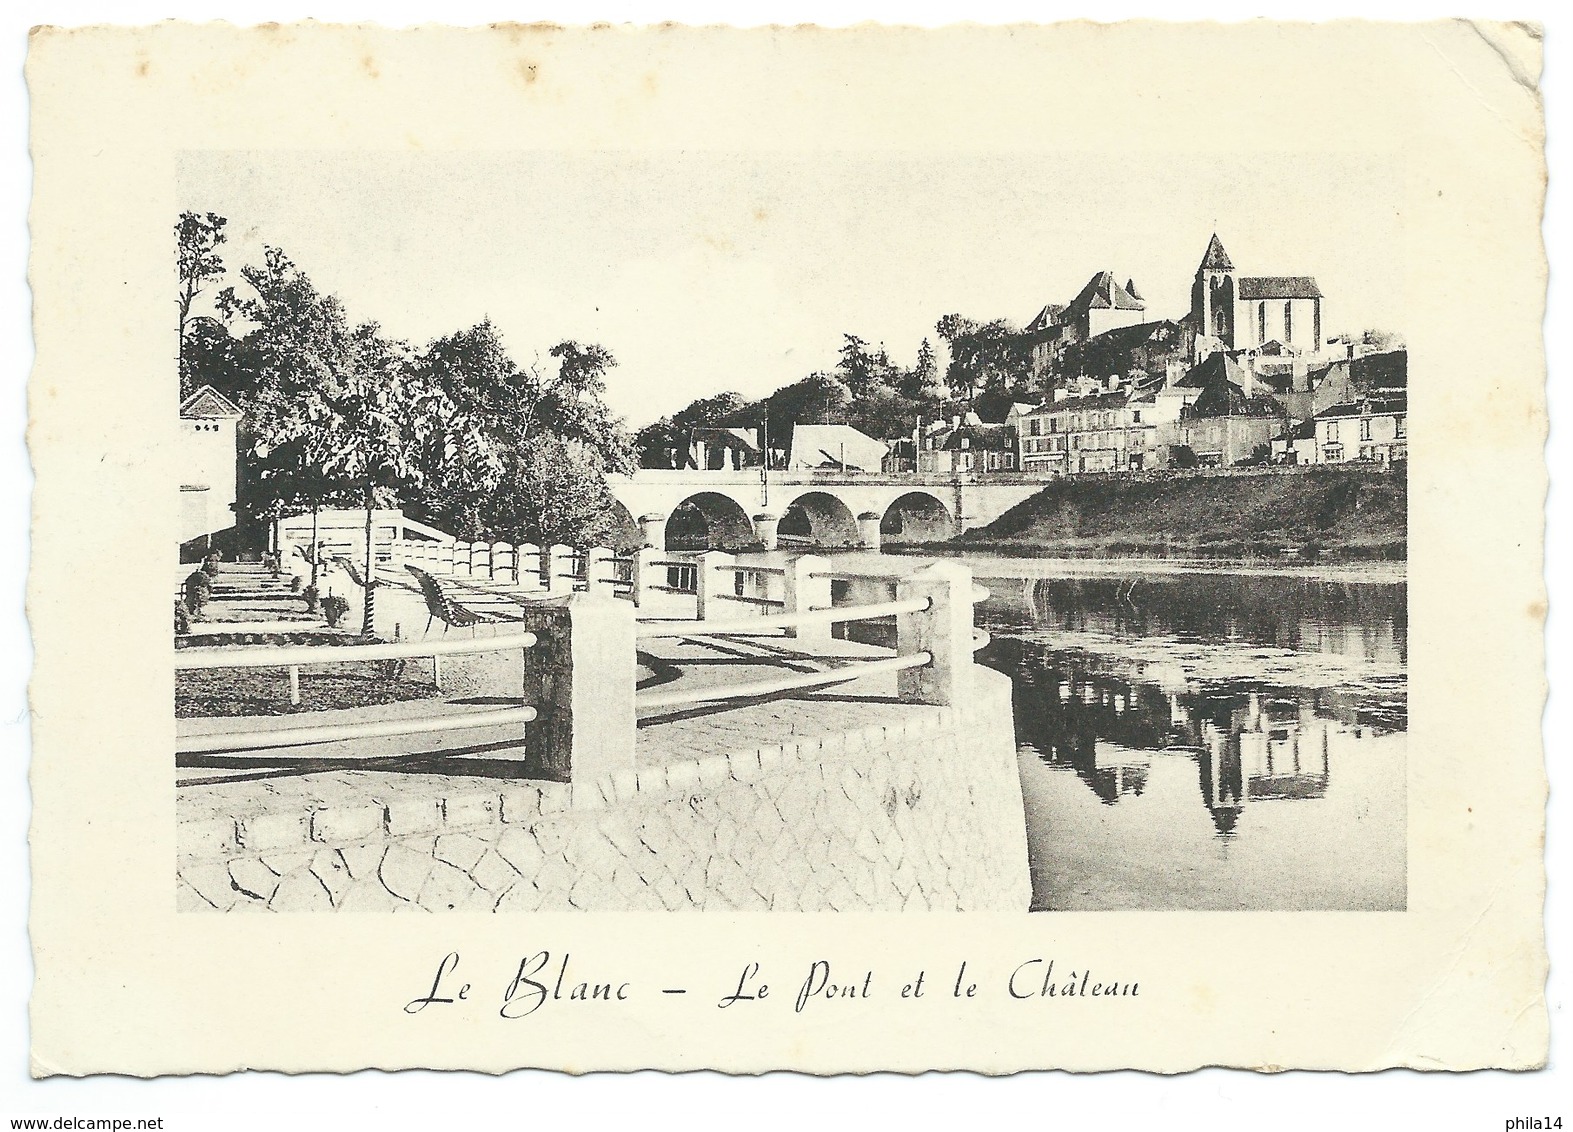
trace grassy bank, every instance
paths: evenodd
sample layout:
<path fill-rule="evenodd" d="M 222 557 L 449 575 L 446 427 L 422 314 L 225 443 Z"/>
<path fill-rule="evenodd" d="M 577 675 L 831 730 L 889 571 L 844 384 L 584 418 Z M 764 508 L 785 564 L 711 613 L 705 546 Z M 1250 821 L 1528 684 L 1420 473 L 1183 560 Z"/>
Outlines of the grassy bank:
<path fill-rule="evenodd" d="M 1303 560 L 1362 561 L 1405 558 L 1407 549 L 1407 481 L 1405 473 L 1328 466 L 1294 474 L 1192 477 L 1137 481 L 1074 479 L 1055 481 L 996 520 L 945 545 L 951 548 L 1017 554 L 1227 558 L 1234 559 L 1298 557 Z"/>

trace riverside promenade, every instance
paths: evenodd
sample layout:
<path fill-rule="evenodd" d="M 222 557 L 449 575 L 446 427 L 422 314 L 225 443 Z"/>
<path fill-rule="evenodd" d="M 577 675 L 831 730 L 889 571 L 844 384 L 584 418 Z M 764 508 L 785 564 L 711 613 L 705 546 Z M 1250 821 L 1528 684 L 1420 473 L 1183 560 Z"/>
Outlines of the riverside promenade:
<path fill-rule="evenodd" d="M 628 666 L 634 710 L 631 759 L 562 776 L 530 760 L 531 728 L 511 724 L 449 733 L 358 738 L 287 752 L 210 753 L 180 757 L 177 773 L 177 904 L 182 910 L 227 912 L 633 910 L 1024 910 L 1031 899 L 1008 679 L 971 664 L 971 635 L 955 685 L 966 692 L 916 703 L 921 680 L 885 647 L 843 640 L 811 627 L 713 633 L 683 609 L 698 597 L 673 592 L 640 612 L 641 637 Z M 502 619 L 515 607 L 522 624 L 569 598 L 517 593 L 470 577 L 449 579 L 448 593 Z M 458 658 L 443 661 L 443 696 L 479 711 L 497 701 L 497 663 L 464 666 Z M 412 592 L 390 568 L 376 594 L 380 610 L 418 627 Z M 903 582 L 872 574 L 865 583 L 841 578 L 842 595 L 887 601 Z M 430 699 L 351 711 L 395 718 L 429 710 Z M 182 720 L 186 738 L 235 726 L 234 719 Z M 732 697 L 731 691 L 805 680 L 818 685 Z M 299 726 L 297 714 L 246 721 L 259 730 Z M 501 619 L 471 632 L 517 633 L 514 621 Z M 503 681 L 517 687 L 515 662 L 503 662 Z M 904 560 L 899 572 L 916 575 L 926 564 Z"/>

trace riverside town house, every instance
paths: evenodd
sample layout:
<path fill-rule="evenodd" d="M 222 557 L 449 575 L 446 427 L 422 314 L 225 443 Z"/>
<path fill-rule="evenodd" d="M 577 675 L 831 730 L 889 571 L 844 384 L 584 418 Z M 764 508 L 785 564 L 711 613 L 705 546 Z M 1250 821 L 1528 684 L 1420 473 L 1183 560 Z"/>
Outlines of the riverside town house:
<path fill-rule="evenodd" d="M 1383 399 L 1368 398 L 1358 402 L 1337 405 L 1317 417 L 1315 421 L 1316 428 L 1314 462 L 1337 463 L 1353 459 L 1386 463 L 1407 459 L 1407 398 L 1401 394 Z"/>

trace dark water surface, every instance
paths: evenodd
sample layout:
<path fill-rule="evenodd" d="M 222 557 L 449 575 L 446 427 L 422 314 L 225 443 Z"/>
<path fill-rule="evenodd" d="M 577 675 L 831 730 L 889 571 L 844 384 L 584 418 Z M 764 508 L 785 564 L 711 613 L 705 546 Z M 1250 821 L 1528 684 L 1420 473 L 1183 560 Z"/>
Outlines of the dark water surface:
<path fill-rule="evenodd" d="M 1035 578 L 985 577 L 991 596 L 977 614 L 994 639 L 978 658 L 1015 681 L 1015 719 L 1027 813 L 1035 909 L 1403 909 L 1406 895 L 1407 586 L 1402 582 L 1348 582 L 1268 575 L 1202 574 Z"/>

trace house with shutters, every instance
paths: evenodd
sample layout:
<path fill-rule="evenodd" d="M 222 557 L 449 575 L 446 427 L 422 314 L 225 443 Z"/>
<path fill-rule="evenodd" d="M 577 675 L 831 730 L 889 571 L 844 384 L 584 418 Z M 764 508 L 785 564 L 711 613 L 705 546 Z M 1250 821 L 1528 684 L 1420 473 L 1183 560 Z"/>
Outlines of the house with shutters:
<path fill-rule="evenodd" d="M 1318 463 L 1342 463 L 1357 461 L 1387 465 L 1407 459 L 1407 391 L 1377 394 L 1336 405 L 1318 414 L 1315 419 L 1316 437 L 1314 460 Z"/>

